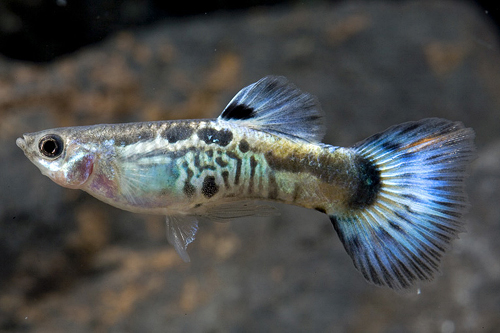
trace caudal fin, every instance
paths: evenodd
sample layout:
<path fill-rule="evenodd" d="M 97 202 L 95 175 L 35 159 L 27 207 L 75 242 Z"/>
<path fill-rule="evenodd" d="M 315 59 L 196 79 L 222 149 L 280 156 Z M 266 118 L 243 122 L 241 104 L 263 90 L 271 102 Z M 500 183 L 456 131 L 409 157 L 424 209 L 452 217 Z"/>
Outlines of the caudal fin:
<path fill-rule="evenodd" d="M 463 123 L 434 118 L 394 126 L 359 143 L 352 148 L 373 165 L 381 180 L 375 198 L 368 206 L 330 217 L 339 236 L 356 267 L 369 282 L 395 289 L 409 288 L 419 281 L 431 280 L 438 270 L 440 259 L 451 241 L 457 237 L 458 233 L 464 231 L 462 218 L 468 206 L 466 195 L 464 191 L 467 165 L 474 157 L 474 133 L 472 129 L 463 127 Z"/>

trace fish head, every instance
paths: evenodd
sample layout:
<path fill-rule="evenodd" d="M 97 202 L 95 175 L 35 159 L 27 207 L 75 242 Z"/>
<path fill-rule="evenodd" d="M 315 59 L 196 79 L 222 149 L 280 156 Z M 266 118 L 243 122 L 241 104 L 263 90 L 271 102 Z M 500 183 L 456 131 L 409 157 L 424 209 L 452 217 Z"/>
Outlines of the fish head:
<path fill-rule="evenodd" d="M 72 134 L 70 130 L 62 128 L 49 130 L 33 133 L 24 134 L 22 138 L 18 138 L 16 141 L 17 146 L 22 149 L 27 158 L 40 169 L 41 173 L 48 177 L 61 186 L 69 188 L 80 188 L 87 182 L 92 173 L 95 160 L 95 153 L 76 135 Z"/>

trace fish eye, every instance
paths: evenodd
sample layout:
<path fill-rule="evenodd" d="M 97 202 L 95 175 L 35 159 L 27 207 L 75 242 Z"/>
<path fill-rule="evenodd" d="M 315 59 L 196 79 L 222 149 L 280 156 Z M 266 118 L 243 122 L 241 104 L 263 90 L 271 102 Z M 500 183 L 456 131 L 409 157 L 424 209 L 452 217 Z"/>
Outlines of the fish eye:
<path fill-rule="evenodd" d="M 39 142 L 39 149 L 42 154 L 47 157 L 51 158 L 55 158 L 59 156 L 60 156 L 63 151 L 63 141 L 61 137 L 57 135 L 53 134 L 51 134 L 43 137 Z"/>

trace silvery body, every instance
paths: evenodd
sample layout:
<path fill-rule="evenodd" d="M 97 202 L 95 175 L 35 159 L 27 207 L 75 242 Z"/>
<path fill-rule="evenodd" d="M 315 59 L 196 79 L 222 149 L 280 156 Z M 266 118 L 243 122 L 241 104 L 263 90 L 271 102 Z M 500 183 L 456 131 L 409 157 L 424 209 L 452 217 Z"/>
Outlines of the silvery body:
<path fill-rule="evenodd" d="M 355 265 L 369 282 L 397 289 L 413 286 L 415 282 L 431 279 L 448 244 L 462 229 L 462 218 L 466 205 L 464 189 L 465 168 L 474 154 L 473 131 L 459 123 L 435 118 L 397 125 L 350 148 L 342 148 L 320 143 L 324 133 L 324 117 L 318 104 L 312 96 L 302 92 L 281 77 L 267 77 L 239 91 L 217 119 L 169 121 L 99 125 L 53 129 L 25 135 L 17 140 L 17 144 L 42 173 L 64 187 L 80 189 L 113 206 L 133 212 L 167 215 L 167 236 L 183 259 L 188 262 L 187 245 L 194 240 L 200 218 L 220 221 L 245 216 L 275 214 L 276 210 L 261 201 L 274 201 L 315 209 L 328 215 Z"/>

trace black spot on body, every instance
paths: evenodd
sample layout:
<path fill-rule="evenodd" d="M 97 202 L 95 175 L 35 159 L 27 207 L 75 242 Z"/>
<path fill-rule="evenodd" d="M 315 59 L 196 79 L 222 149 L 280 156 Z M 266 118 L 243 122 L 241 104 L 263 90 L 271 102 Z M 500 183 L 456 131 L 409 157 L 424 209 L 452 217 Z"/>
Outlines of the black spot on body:
<path fill-rule="evenodd" d="M 236 186 L 237 184 L 238 186 L 241 173 L 242 160 L 238 156 L 238 155 L 232 152 L 227 152 L 226 155 L 227 156 L 232 159 L 235 159 L 237 164 L 235 172 L 235 178 L 234 182 Z"/>
<path fill-rule="evenodd" d="M 230 187 L 229 184 L 229 172 L 226 170 L 222 172 L 221 175 L 223 178 L 225 188 L 229 188 Z"/>
<path fill-rule="evenodd" d="M 294 188 L 292 201 L 295 202 L 298 200 L 299 196 L 299 195 L 301 192 L 301 186 L 297 183 L 295 183 Z"/>
<path fill-rule="evenodd" d="M 206 155 L 211 158 L 213 157 L 213 151 L 214 150 L 210 149 L 206 151 Z"/>
<path fill-rule="evenodd" d="M 198 153 L 194 155 L 194 166 L 199 169 L 200 169 L 201 165 L 200 164 L 200 157 Z"/>
<path fill-rule="evenodd" d="M 215 160 L 218 165 L 222 167 L 226 167 L 228 164 L 229 163 L 221 159 L 223 158 L 220 157 L 216 157 L 216 159 Z"/>
<path fill-rule="evenodd" d="M 173 159 L 176 159 L 184 156 L 190 152 L 195 151 L 196 151 L 196 148 L 194 147 L 190 147 L 188 148 L 179 150 L 171 151 L 166 151 L 165 154 L 169 157 Z M 158 152 L 155 153 L 158 154 Z M 154 151 L 152 152 L 154 153 Z M 154 156 L 154 154 L 152 155 Z"/>
<path fill-rule="evenodd" d="M 358 183 L 355 191 L 352 196 L 350 201 L 348 204 L 350 208 L 355 209 L 363 208 L 369 206 L 374 203 L 380 190 L 381 184 L 380 172 L 376 166 L 370 161 L 362 157 L 357 157 L 355 161 L 358 177 Z"/>
<path fill-rule="evenodd" d="M 240 119 L 240 120 L 252 118 L 254 115 L 254 109 L 246 105 L 242 104 L 233 103 L 227 107 L 223 112 L 221 116 L 221 118 L 226 120 L 233 119 Z"/>
<path fill-rule="evenodd" d="M 250 174 L 250 178 L 253 178 L 255 174 L 255 169 L 258 164 L 258 163 L 254 156 L 251 156 L 250 159 L 250 168 L 251 166 Z"/>
<path fill-rule="evenodd" d="M 248 142 L 244 139 L 242 139 L 239 144 L 239 150 L 243 153 L 245 153 L 249 151 L 250 147 Z"/>
<path fill-rule="evenodd" d="M 213 128 L 206 127 L 197 131 L 197 136 L 207 144 L 213 144 L 211 143 L 217 144 L 224 147 L 228 145 L 232 140 L 233 134 L 230 130 L 226 129 L 222 129 L 219 131 Z"/>
<path fill-rule="evenodd" d="M 194 156 L 194 164 L 195 166 L 200 172 L 206 169 L 211 170 L 215 170 L 216 168 L 215 166 L 208 164 L 206 164 L 202 165 L 200 161 L 200 154 L 198 153 L 197 152 Z"/>
<path fill-rule="evenodd" d="M 258 163 L 254 156 L 251 156 L 250 159 L 250 176 L 249 189 L 249 193 L 251 193 L 253 192 L 254 182 L 255 170 L 258 164 Z"/>
<path fill-rule="evenodd" d="M 173 125 L 170 127 L 165 129 L 161 134 L 162 137 L 168 140 L 169 143 L 173 143 L 184 140 L 188 139 L 192 134 L 194 130 L 190 127 L 185 125 Z"/>
<path fill-rule="evenodd" d="M 274 173 L 270 173 L 268 177 L 269 188 L 268 193 L 268 198 L 271 200 L 276 200 L 278 197 L 278 186 Z"/>
<path fill-rule="evenodd" d="M 210 198 L 214 196 L 219 190 L 219 186 L 217 185 L 215 181 L 215 177 L 211 176 L 206 176 L 203 182 L 202 189 L 202 193 L 205 197 Z"/>
<path fill-rule="evenodd" d="M 191 179 L 194 175 L 193 171 L 192 170 L 188 168 L 187 171 L 187 176 L 183 189 L 184 194 L 189 197 L 192 197 L 195 193 L 196 190 L 194 186 L 190 183 Z"/>

